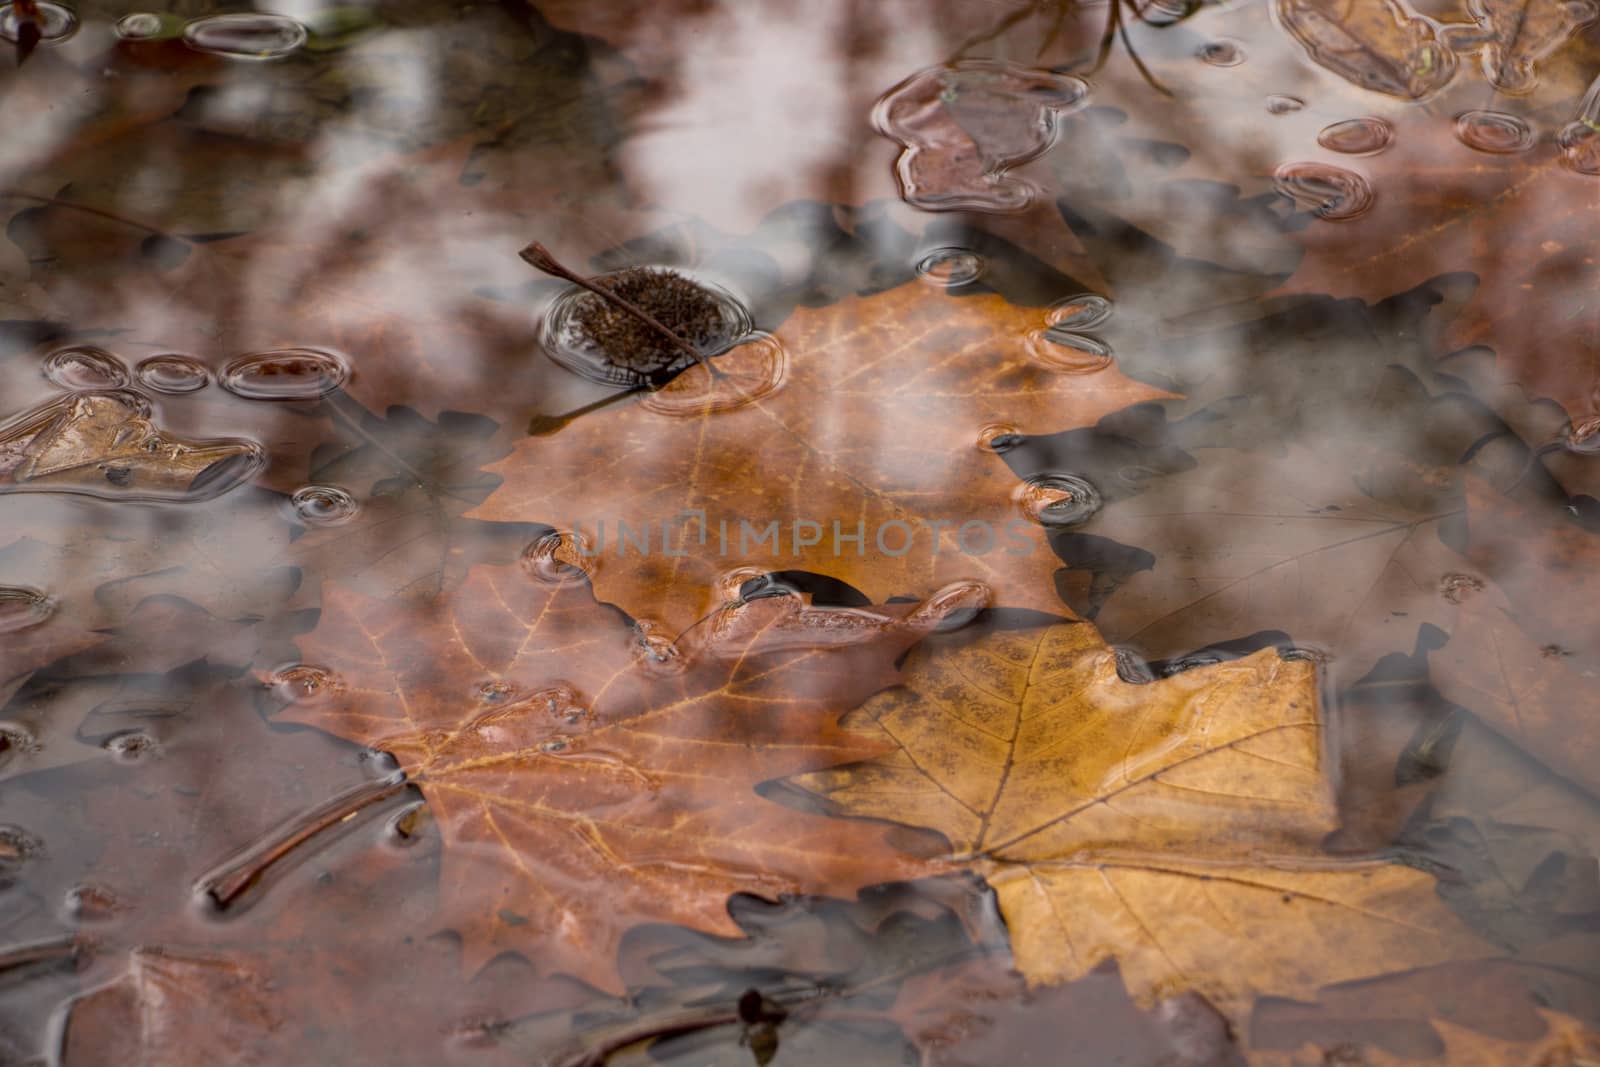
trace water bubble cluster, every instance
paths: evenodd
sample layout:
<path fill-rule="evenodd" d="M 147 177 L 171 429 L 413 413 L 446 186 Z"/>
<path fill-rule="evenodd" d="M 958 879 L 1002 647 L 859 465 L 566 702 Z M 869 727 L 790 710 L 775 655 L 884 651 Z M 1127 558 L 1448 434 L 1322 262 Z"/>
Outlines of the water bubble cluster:
<path fill-rule="evenodd" d="M 1463 113 L 1456 118 L 1455 128 L 1458 139 L 1469 148 L 1489 154 L 1512 154 L 1527 151 L 1535 145 L 1535 134 L 1527 122 L 1513 115 L 1489 110 L 1472 110 Z"/>
<path fill-rule="evenodd" d="M 223 368 L 220 383 L 224 389 L 245 399 L 275 401 L 297 401 L 314 400 L 338 390 L 349 379 L 349 368 L 341 358 L 327 351 L 307 348 L 293 348 L 246 355 L 233 360 Z"/>
<path fill-rule="evenodd" d="M 1282 165 L 1274 174 L 1274 185 L 1278 192 L 1293 201 L 1298 209 L 1308 211 L 1326 221 L 1343 221 L 1357 218 L 1370 209 L 1374 198 L 1371 187 L 1363 177 L 1349 170 L 1321 162 L 1299 162 Z"/>
<path fill-rule="evenodd" d="M 1088 332 L 1104 324 L 1113 314 L 1114 306 L 1110 300 L 1096 294 L 1088 293 L 1069 297 L 1057 302 L 1047 313 L 1047 324 L 1044 329 L 1035 331 L 1028 338 L 1029 351 L 1038 363 L 1057 373 L 1086 374 L 1102 370 L 1114 360 L 1114 353 L 1108 342 Z"/>
<path fill-rule="evenodd" d="M 1384 151 L 1393 143 L 1395 132 L 1393 125 L 1387 120 L 1372 115 L 1333 123 L 1321 130 L 1317 138 L 1319 145 L 1327 150 L 1352 155 L 1371 155 Z"/>

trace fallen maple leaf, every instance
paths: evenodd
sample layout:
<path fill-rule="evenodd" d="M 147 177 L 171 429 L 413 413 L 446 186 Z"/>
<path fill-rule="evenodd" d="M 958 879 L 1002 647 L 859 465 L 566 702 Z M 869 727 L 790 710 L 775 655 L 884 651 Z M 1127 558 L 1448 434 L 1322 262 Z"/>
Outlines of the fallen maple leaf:
<path fill-rule="evenodd" d="M 956 295 L 913 281 L 882 294 L 849 297 L 827 308 L 798 310 L 772 340 L 750 341 L 715 361 L 729 379 L 726 396 L 706 387 L 706 372 L 696 367 L 634 406 L 585 415 L 552 436 L 525 439 L 508 459 L 490 469 L 506 482 L 468 518 L 545 522 L 578 534 L 598 557 L 593 576 L 598 594 L 678 633 L 714 606 L 699 598 L 726 573 L 805 569 L 848 582 L 878 601 L 964 579 L 982 580 L 1008 605 L 1056 609 L 1043 542 L 1015 500 L 1016 482 L 985 441 L 1000 432 L 1057 430 L 1092 423 L 1112 410 L 1165 395 L 1070 347 L 1054 345 L 1040 336 L 1051 320 L 1044 309 L 1018 307 L 995 295 Z M 618 522 L 634 533 L 634 548 L 619 541 Z M 647 552 L 636 551 L 639 530 L 654 538 Z M 778 540 L 759 538 L 770 526 Z"/>
<path fill-rule="evenodd" d="M 1526 130 L 1527 145 L 1496 154 L 1468 147 L 1455 123 L 1442 120 L 1444 114 L 1480 106 L 1475 88 L 1465 83 L 1440 100 L 1437 113 L 1407 112 L 1395 120 L 1393 148 L 1359 164 L 1338 160 L 1373 191 L 1371 209 L 1355 218 L 1312 222 L 1297 235 L 1308 253 L 1284 291 L 1380 299 L 1443 273 L 1466 270 L 1478 275 L 1477 293 L 1445 335 L 1446 344 L 1459 348 L 1480 343 L 1494 348 L 1506 377 L 1522 384 L 1534 398 L 1553 397 L 1575 421 L 1600 412 L 1600 372 L 1594 306 L 1588 295 L 1595 277 L 1588 235 L 1600 191 L 1593 176 L 1574 171 L 1554 138 L 1538 136 L 1541 129 L 1558 129 L 1573 120 L 1578 101 L 1542 93 L 1528 116 L 1505 115 Z"/>
<path fill-rule="evenodd" d="M 1025 630 L 962 634 L 925 641 L 909 658 L 906 685 L 874 698 L 846 722 L 895 751 L 869 763 L 800 776 L 792 784 L 825 799 L 831 811 L 939 830 L 950 843 L 946 859 L 982 873 L 998 893 L 1018 967 L 1032 985 L 1077 980 L 1106 959 L 1116 958 L 1133 997 L 1142 1005 L 1189 989 L 1201 993 L 1239 1027 L 1259 994 L 1302 995 L 1326 983 L 1488 951 L 1435 898 L 1428 875 L 1380 862 L 1334 861 L 1315 846 L 1338 823 L 1332 793 L 1323 775 L 1316 675 L 1309 662 L 1281 660 L 1274 650 L 1136 686 L 1120 680 L 1115 655 L 1089 624 L 1060 622 Z M 1296 933 L 1265 938 L 1251 932 L 1286 924 Z"/>
<path fill-rule="evenodd" d="M 468 965 L 476 966 L 500 948 L 522 949 L 542 972 L 570 972 L 601 988 L 618 989 L 615 954 L 622 931 L 641 921 L 667 921 L 737 935 L 724 907 L 729 894 L 839 891 L 924 871 L 882 844 L 881 832 L 798 815 L 755 795 L 754 785 L 800 768 L 833 764 L 871 749 L 833 727 L 829 719 L 893 680 L 893 657 L 952 610 L 972 606 L 982 587 L 957 585 L 909 614 L 808 608 L 793 596 L 766 597 L 728 608 L 682 647 L 646 642 L 618 611 L 596 602 L 587 582 L 565 568 L 541 578 L 522 566 L 480 567 L 444 603 L 410 609 L 332 588 L 316 631 L 305 640 L 308 664 L 278 676 L 282 688 L 303 698 L 282 714 L 390 753 L 428 800 L 446 843 L 443 910 L 465 942 Z"/>

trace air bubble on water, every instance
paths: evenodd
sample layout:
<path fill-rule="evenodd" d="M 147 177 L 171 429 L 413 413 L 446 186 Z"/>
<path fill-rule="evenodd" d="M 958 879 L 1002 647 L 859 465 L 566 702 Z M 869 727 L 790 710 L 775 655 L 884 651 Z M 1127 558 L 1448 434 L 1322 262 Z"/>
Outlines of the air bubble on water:
<path fill-rule="evenodd" d="M 28 587 L 14 586 L 0 586 L 0 633 L 12 633 L 33 627 L 47 621 L 55 611 L 55 601 L 42 591 Z"/>
<path fill-rule="evenodd" d="M 1372 206 L 1373 192 L 1366 180 L 1354 172 L 1325 163 L 1313 162 L 1299 162 L 1282 165 L 1275 173 L 1273 182 L 1278 192 L 1292 200 L 1300 210 L 1307 211 L 1326 221 L 1344 221 L 1360 217 Z"/>
<path fill-rule="evenodd" d="M 1035 361 L 1051 371 L 1068 374 L 1087 374 L 1101 371 L 1114 361 L 1114 352 L 1108 343 L 1091 335 L 1053 325 L 1029 333 L 1027 340 L 1027 349 Z"/>
<path fill-rule="evenodd" d="M 704 365 L 692 366 L 661 388 L 645 395 L 638 405 L 645 410 L 674 417 L 696 417 L 740 408 L 760 401 L 781 387 L 787 372 L 787 352 L 777 338 L 762 332 L 752 332 L 732 349 L 712 361 L 717 371 L 714 376 Z"/>
<path fill-rule="evenodd" d="M 130 381 L 128 369 L 117 357 L 102 349 L 91 346 L 73 346 L 51 352 L 43 360 L 43 373 L 48 380 L 61 388 L 78 391 L 114 390 L 126 387 Z"/>
<path fill-rule="evenodd" d="M 635 624 L 635 639 L 640 661 L 648 667 L 663 673 L 677 673 L 686 668 L 687 662 L 681 651 L 660 623 L 650 620 L 638 620 Z"/>
<path fill-rule="evenodd" d="M 1585 92 L 1573 121 L 1562 128 L 1557 137 L 1557 142 L 1562 154 L 1562 164 L 1573 172 L 1590 176 L 1600 176 L 1600 77 L 1596 77 Z"/>
<path fill-rule="evenodd" d="M 1115 310 L 1113 302 L 1099 294 L 1085 293 L 1061 299 L 1052 305 L 1047 317 L 1051 327 L 1071 331 L 1081 331 L 1093 329 L 1101 325 L 1111 317 Z"/>
<path fill-rule="evenodd" d="M 504 703 L 511 699 L 516 691 L 514 686 L 502 680 L 485 681 L 475 688 L 475 696 L 480 702 L 492 704 Z"/>
<path fill-rule="evenodd" d="M 194 19 L 184 28 L 183 42 L 195 50 L 231 58 L 267 60 L 286 57 L 305 45 L 308 36 L 306 28 L 296 20 L 280 14 L 244 12 L 210 15 Z"/>
<path fill-rule="evenodd" d="M 1161 665 L 1161 677 L 1167 677 L 1193 670 L 1216 665 L 1222 662 L 1222 657 L 1214 653 L 1196 653 L 1168 661 Z"/>
<path fill-rule="evenodd" d="M 343 359 L 327 351 L 307 348 L 293 348 L 251 354 L 237 358 L 224 367 L 219 381 L 223 388 L 245 399 L 269 401 L 295 401 L 314 400 L 338 390 L 349 378 L 349 368 Z"/>
<path fill-rule="evenodd" d="M 31 731 L 20 723 L 7 722 L 0 724 L 0 767 L 8 764 L 15 756 L 34 753 L 39 750 L 39 743 Z"/>
<path fill-rule="evenodd" d="M 355 519 L 361 507 L 352 494 L 340 487 L 321 485 L 311 485 L 297 489 L 290 498 L 290 506 L 295 520 L 309 525 L 327 527 L 342 525 Z"/>
<path fill-rule="evenodd" d="M 766 595 L 772 595 L 769 590 L 783 590 L 770 579 L 768 571 L 761 567 L 743 566 L 722 573 L 713 581 L 712 586 L 715 602 L 719 604 L 737 604 Z M 760 581 L 760 585 L 752 589 L 746 589 L 748 583 Z"/>
<path fill-rule="evenodd" d="M 1458 572 L 1451 572 L 1442 576 L 1439 585 L 1440 594 L 1448 603 L 1459 604 L 1472 595 L 1485 589 L 1485 582 L 1476 576 Z"/>
<path fill-rule="evenodd" d="M 1558 134 L 1557 142 L 1562 154 L 1562 163 L 1568 169 L 1576 173 L 1591 176 L 1600 176 L 1600 127 L 1583 122 L 1573 122 L 1564 127 Z"/>
<path fill-rule="evenodd" d="M 47 43 L 59 42 L 69 37 L 77 30 L 79 23 L 78 17 L 72 9 L 50 0 L 38 0 L 37 5 L 38 16 L 33 20 L 40 34 L 39 41 Z M 13 3 L 0 5 L 0 38 L 15 43 L 19 41 L 22 19 Z"/>
<path fill-rule="evenodd" d="M 1081 525 L 1093 517 L 1102 507 L 1102 499 L 1097 489 L 1087 480 L 1072 474 L 1040 474 L 1028 478 L 1018 488 L 1015 498 L 1026 516 L 1048 528 L 1066 528 Z"/>
<path fill-rule="evenodd" d="M 1351 155 L 1370 155 L 1384 151 L 1394 142 L 1395 128 L 1388 120 L 1372 115 L 1333 123 L 1320 131 L 1317 139 L 1320 146 L 1330 151 Z"/>
<path fill-rule="evenodd" d="M 40 855 L 44 852 L 44 842 L 31 832 L 13 824 L 0 825 L 0 869 Z"/>
<path fill-rule="evenodd" d="M 979 432 L 978 445 L 981 450 L 997 454 L 1001 454 L 1016 446 L 1021 440 L 1023 435 L 1013 425 L 996 423 L 984 426 Z"/>
<path fill-rule="evenodd" d="M 918 277 L 925 282 L 944 288 L 955 288 L 975 282 L 986 270 L 986 262 L 982 256 L 970 250 L 954 247 L 945 247 L 933 250 L 920 258 L 915 267 Z"/>
<path fill-rule="evenodd" d="M 1200 46 L 1196 51 L 1196 57 L 1210 65 L 1220 67 L 1234 67 L 1244 62 L 1245 58 L 1244 50 L 1237 42 L 1227 39 L 1219 39 Z"/>
<path fill-rule="evenodd" d="M 1563 434 L 1563 442 L 1567 450 L 1582 455 L 1600 455 L 1600 414 L 1573 421 Z"/>
<path fill-rule="evenodd" d="M 1266 107 L 1270 114 L 1277 115 L 1290 114 L 1302 110 L 1305 106 L 1305 101 L 1293 96 L 1281 94 L 1276 94 L 1266 97 Z"/>
<path fill-rule="evenodd" d="M 145 41 L 165 36 L 166 23 L 160 15 L 146 12 L 128 14 L 117 21 L 115 31 L 119 38 L 130 41 Z"/>
<path fill-rule="evenodd" d="M 291 664 L 274 671 L 267 682 L 284 700 L 297 703 L 309 703 L 343 691 L 344 684 L 335 673 L 325 668 L 306 664 Z"/>
<path fill-rule="evenodd" d="M 104 741 L 102 747 L 120 761 L 127 762 L 137 762 L 151 753 L 156 748 L 156 742 L 150 735 L 140 730 L 130 730 L 115 734 Z"/>
<path fill-rule="evenodd" d="M 190 357 L 176 354 L 165 354 L 148 358 L 140 362 L 134 370 L 140 384 L 153 391 L 171 395 L 181 395 L 198 391 L 210 383 L 210 373 L 206 367 Z"/>
<path fill-rule="evenodd" d="M 1513 115 L 1489 110 L 1470 110 L 1457 116 L 1455 124 L 1456 137 L 1469 148 L 1489 154 L 1512 154 L 1527 151 L 1535 145 L 1535 134 L 1527 122 Z"/>
<path fill-rule="evenodd" d="M 551 584 L 561 584 L 576 580 L 587 580 L 592 578 L 597 553 L 581 534 L 571 531 L 552 530 L 538 537 L 523 550 L 521 560 L 524 567 L 535 580 Z"/>
<path fill-rule="evenodd" d="M 127 906 L 114 891 L 105 886 L 93 883 L 77 883 L 64 894 L 63 907 L 67 920 L 74 923 L 101 922 L 115 918 L 118 914 L 127 910 Z"/>

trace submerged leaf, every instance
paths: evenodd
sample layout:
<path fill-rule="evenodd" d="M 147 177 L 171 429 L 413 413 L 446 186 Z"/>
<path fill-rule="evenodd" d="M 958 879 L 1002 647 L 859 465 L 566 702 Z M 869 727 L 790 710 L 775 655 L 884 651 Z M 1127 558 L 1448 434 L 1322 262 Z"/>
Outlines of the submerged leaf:
<path fill-rule="evenodd" d="M 724 906 L 731 893 L 837 892 L 927 870 L 884 846 L 880 830 L 796 814 L 755 795 L 756 783 L 800 769 L 829 765 L 874 751 L 832 725 L 832 718 L 892 680 L 894 656 L 978 590 L 959 587 L 912 613 L 809 608 L 793 596 L 768 597 L 729 607 L 680 648 L 653 641 L 593 596 L 587 582 L 573 572 L 542 578 L 517 566 L 478 568 L 445 603 L 411 608 L 332 589 L 316 631 L 305 641 L 307 664 L 279 677 L 280 688 L 300 700 L 280 717 L 312 724 L 391 754 L 428 800 L 446 843 L 444 909 L 476 962 L 502 947 L 521 948 L 542 971 L 572 973 L 599 987 L 617 989 L 616 949 L 623 931 L 640 922 L 674 922 L 711 932 L 738 934 Z"/>
<path fill-rule="evenodd" d="M 839 813 L 936 829 L 950 841 L 948 859 L 978 870 L 998 892 L 1019 969 L 1035 984 L 1072 981 L 1114 957 L 1138 1002 L 1195 989 L 1238 1024 L 1263 992 L 1301 997 L 1322 984 L 1486 951 L 1433 897 L 1430 878 L 1415 870 L 1374 861 L 1334 860 L 1316 846 L 1338 824 L 1332 793 L 1323 774 L 1315 672 L 1310 663 L 1282 661 L 1273 650 L 1136 686 L 1120 680 L 1114 654 L 1087 623 L 1058 623 L 1029 630 L 991 632 L 949 647 L 936 637 L 912 652 L 907 685 L 874 698 L 861 711 L 863 735 L 895 749 L 874 761 L 794 779 Z M 1295 933 L 1261 938 L 1248 932 L 1269 929 Z"/>

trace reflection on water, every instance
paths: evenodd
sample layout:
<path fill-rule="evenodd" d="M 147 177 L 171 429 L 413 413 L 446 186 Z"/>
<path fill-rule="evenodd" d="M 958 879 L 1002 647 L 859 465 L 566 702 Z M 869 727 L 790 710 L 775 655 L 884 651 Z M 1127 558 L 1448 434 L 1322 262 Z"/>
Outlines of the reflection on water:
<path fill-rule="evenodd" d="M 1594 208 L 1600 164 L 1600 24 L 1589 0 L 1154 0 L 832 3 L 544 0 L 162 5 L 0 5 L 0 296 L 0 1062 L 767 1063 L 1584 1063 L 1597 1057 L 1600 635 L 1592 618 L 1600 531 Z M 1074 847 L 1029 870 L 1096 943 L 1061 948 L 1072 982 L 1028 986 L 1027 908 L 995 902 L 1002 858 L 954 852 L 962 827 L 994 818 L 1000 782 Z M 940 661 L 942 647 L 1013 649 L 1056 616 L 1098 657 L 1101 680 L 1036 712 L 995 703 L 1037 664 L 1009 653 Z M 1291 760 L 1264 735 L 1215 747 L 1247 700 L 1211 698 L 1206 679 L 1308 669 L 1321 691 L 1290 725 L 1316 738 Z M 1295 967 L 1246 968 L 1227 944 L 1297 945 Z M 910 649 L 963 675 L 899 686 Z M 1326 789 L 1319 838 L 1301 841 L 1295 808 Z M 1379 899 L 1349 889 L 1365 870 L 1416 888 Z M 517 258 L 533 242 L 567 267 L 547 278 Z M 1024 750 L 1033 714 L 1076 725 Z M 1091 800 L 1060 817 L 1050 782 Z M 1174 714 L 1151 693 L 1200 692 Z M 1379 934 L 1351 923 L 1404 913 Z"/>

